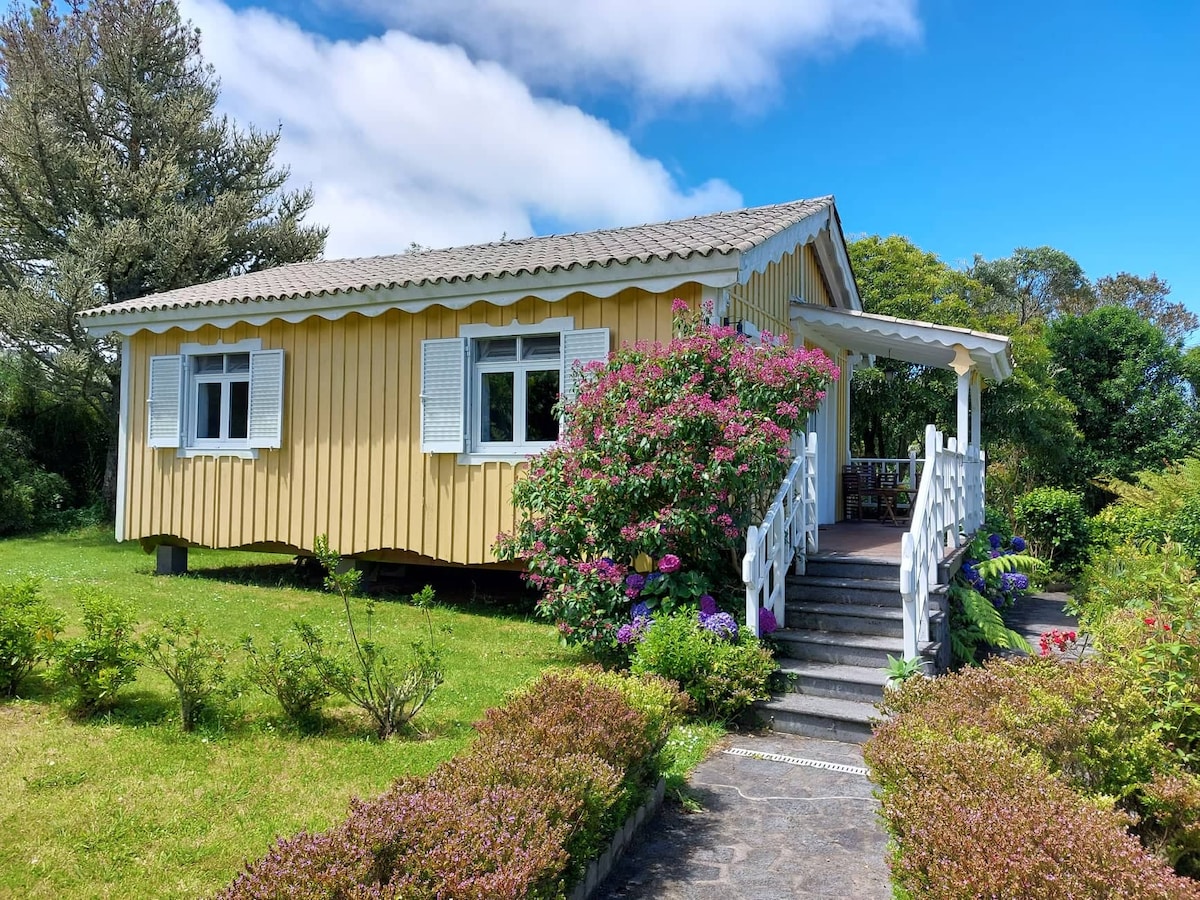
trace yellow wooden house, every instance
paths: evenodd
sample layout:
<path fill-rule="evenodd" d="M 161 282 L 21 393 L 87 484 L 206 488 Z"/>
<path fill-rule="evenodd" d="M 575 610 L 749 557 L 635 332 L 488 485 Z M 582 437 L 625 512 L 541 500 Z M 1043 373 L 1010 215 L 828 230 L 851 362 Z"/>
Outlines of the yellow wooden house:
<path fill-rule="evenodd" d="M 512 526 L 511 488 L 526 458 L 553 443 L 559 430 L 551 409 L 561 393 L 571 394 L 573 364 L 602 357 L 620 343 L 670 338 L 672 300 L 712 301 L 713 317 L 822 347 L 844 370 L 865 339 L 882 329 L 896 347 L 913 341 L 863 314 L 832 196 L 663 223 L 364 259 L 326 260 L 277 267 L 90 310 L 81 319 L 93 335 L 119 334 L 122 362 L 116 535 L 159 550 L 160 571 L 180 571 L 189 546 L 307 553 L 322 532 L 344 556 L 391 562 L 494 565 L 493 539 Z M 822 522 L 837 519 L 837 474 L 848 459 L 848 377 L 843 377 L 812 423 L 821 440 Z M 962 345 L 921 333 L 915 342 L 948 365 Z M 971 346 L 957 358 L 995 367 L 995 348 Z"/>

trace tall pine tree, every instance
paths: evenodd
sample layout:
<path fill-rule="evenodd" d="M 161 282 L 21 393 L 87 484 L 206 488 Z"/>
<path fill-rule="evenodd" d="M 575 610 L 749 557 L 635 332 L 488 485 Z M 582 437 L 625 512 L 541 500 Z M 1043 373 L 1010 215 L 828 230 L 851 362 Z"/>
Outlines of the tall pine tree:
<path fill-rule="evenodd" d="M 174 0 L 75 0 L 67 6 L 46 0 L 30 9 L 14 8 L 0 24 L 0 347 L 45 370 L 47 384 L 67 402 L 84 402 L 109 421 L 113 442 L 104 495 L 112 500 L 119 365 L 114 344 L 88 338 L 76 316 L 83 309 L 280 264 L 311 259 L 321 254 L 327 230 L 302 223 L 312 203 L 312 190 L 286 191 L 287 169 L 272 163 L 280 134 L 240 128 L 215 112 L 220 82 L 201 56 L 199 30 L 182 21 Z"/>

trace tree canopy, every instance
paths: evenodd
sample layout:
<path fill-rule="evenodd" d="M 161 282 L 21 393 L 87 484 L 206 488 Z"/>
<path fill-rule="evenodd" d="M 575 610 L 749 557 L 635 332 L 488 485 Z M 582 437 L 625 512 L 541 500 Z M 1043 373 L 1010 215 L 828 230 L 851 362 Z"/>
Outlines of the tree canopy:
<path fill-rule="evenodd" d="M 323 250 L 326 230 L 302 223 L 312 203 L 311 190 L 285 190 L 289 171 L 272 163 L 280 134 L 240 128 L 215 112 L 220 82 L 201 56 L 199 31 L 182 21 L 174 0 L 74 0 L 68 6 L 44 0 L 31 9 L 14 8 L 0 23 L 0 348 L 15 352 L 46 372 L 45 387 L 65 399 L 86 402 L 115 432 L 117 367 L 114 352 L 86 335 L 76 317 L 82 309 L 316 256 Z"/>

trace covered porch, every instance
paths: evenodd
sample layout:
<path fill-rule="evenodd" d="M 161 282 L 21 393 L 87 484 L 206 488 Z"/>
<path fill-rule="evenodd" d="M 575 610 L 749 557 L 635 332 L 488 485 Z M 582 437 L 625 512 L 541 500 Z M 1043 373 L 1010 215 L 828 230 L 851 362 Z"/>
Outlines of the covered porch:
<path fill-rule="evenodd" d="M 802 575 L 808 560 L 862 559 L 898 565 L 905 659 L 915 656 L 929 637 L 929 599 L 942 561 L 983 524 L 985 459 L 980 443 L 982 381 L 1002 381 L 1013 374 L 1007 337 L 959 328 L 793 302 L 790 313 L 797 340 L 847 355 L 861 363 L 878 356 L 955 371 L 957 379 L 956 417 L 953 436 L 944 435 L 932 425 L 926 426 L 923 451 L 903 460 L 853 460 L 850 455 L 848 408 L 815 416 L 813 430 L 797 448 L 796 461 L 759 526 L 750 527 L 742 572 L 747 589 L 747 622 L 758 633 L 760 609 L 769 609 L 778 621 L 785 621 L 785 577 L 790 567 Z M 877 519 L 862 521 L 864 508 L 874 506 Z"/>

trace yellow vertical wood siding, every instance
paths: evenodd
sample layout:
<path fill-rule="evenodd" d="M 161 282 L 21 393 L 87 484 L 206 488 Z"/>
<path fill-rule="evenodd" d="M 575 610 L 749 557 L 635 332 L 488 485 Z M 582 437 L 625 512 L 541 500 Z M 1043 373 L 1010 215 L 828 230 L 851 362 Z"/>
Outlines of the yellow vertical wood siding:
<path fill-rule="evenodd" d="M 747 320 L 772 333 L 792 337 L 789 306 L 792 298 L 797 297 L 807 302 L 827 306 L 831 305 L 827 286 L 812 245 L 808 244 L 799 247 L 767 265 L 763 271 L 752 274 L 746 283 L 730 290 L 730 319 L 734 321 Z"/>
<path fill-rule="evenodd" d="M 415 315 L 395 310 L 370 319 L 354 313 L 333 322 L 315 316 L 294 325 L 277 320 L 262 326 L 205 327 L 194 332 L 139 333 L 131 337 L 125 535 L 153 542 L 164 539 L 206 546 L 310 550 L 315 536 L 324 533 L 341 553 L 471 564 L 495 562 L 491 551 L 496 534 L 513 526 L 511 489 L 519 467 L 499 462 L 460 466 L 454 454 L 423 454 L 420 449 L 420 352 L 423 339 L 457 337 L 463 324 L 535 324 L 551 317 L 573 316 L 575 328 L 609 327 L 614 348 L 623 342 L 670 339 L 672 298 L 681 297 L 694 307 L 712 292 L 690 283 L 663 295 L 631 289 L 606 299 L 576 294 L 554 304 L 529 297 L 507 308 L 479 302 L 459 312 L 435 306 Z M 259 450 L 257 459 L 203 456 L 183 458 L 174 450 L 146 446 L 149 357 L 177 353 L 181 343 L 225 343 L 261 338 L 263 348 L 285 350 L 283 442 L 279 450 Z"/>

